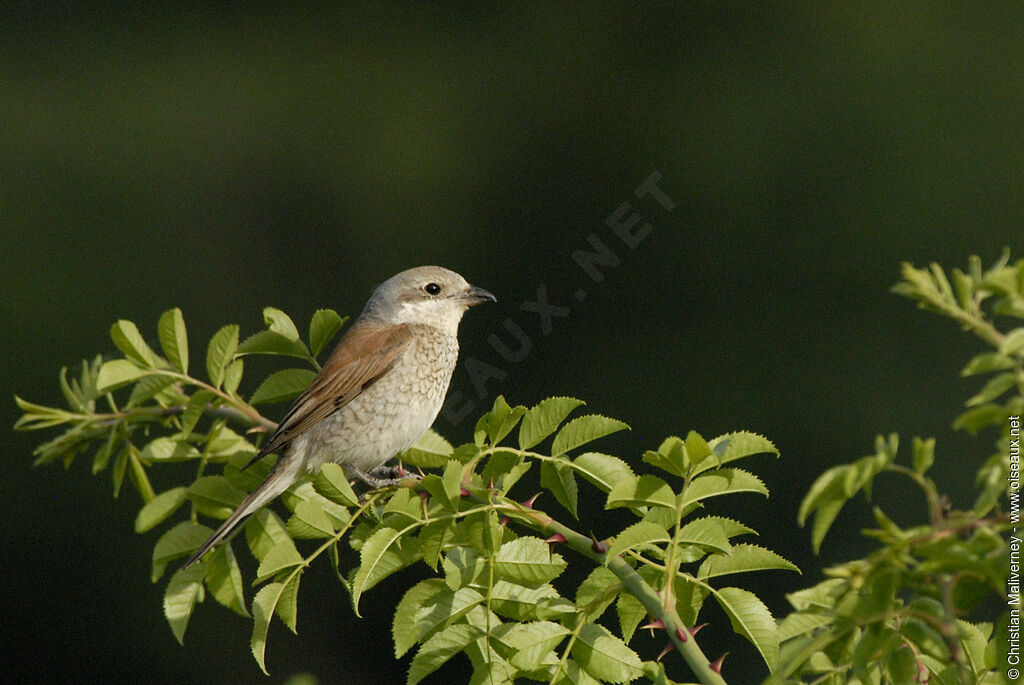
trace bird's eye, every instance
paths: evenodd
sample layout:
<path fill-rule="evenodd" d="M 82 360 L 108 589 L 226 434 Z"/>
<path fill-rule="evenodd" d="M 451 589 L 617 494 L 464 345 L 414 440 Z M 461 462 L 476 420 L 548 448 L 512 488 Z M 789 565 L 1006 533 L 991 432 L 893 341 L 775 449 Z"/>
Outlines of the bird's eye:
<path fill-rule="evenodd" d="M 432 282 L 424 285 L 424 291 L 430 295 L 438 295 L 441 291 L 441 286 L 436 283 Z"/>

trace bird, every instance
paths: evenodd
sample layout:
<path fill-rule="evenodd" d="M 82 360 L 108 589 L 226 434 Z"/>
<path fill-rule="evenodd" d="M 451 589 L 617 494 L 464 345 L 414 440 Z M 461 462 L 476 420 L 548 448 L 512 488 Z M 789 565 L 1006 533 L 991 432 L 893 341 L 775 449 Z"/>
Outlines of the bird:
<path fill-rule="evenodd" d="M 244 521 L 306 475 L 317 472 L 324 463 L 339 463 L 348 473 L 376 489 L 398 481 L 376 475 L 387 461 L 413 444 L 431 427 L 441 408 L 458 358 L 458 326 L 467 308 L 496 299 L 490 291 L 469 284 L 460 274 L 439 266 L 422 266 L 399 272 L 376 287 L 357 320 L 348 329 L 309 386 L 297 399 L 250 464 L 274 452 L 279 456 L 263 483 L 259 485 L 195 552 L 181 569 L 191 566 L 221 541 L 233 533 Z"/>

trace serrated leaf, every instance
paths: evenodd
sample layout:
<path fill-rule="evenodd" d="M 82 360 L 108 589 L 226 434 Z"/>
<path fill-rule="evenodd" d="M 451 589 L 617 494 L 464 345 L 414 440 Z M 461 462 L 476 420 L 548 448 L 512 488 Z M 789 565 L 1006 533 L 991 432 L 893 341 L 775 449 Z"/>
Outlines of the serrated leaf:
<path fill-rule="evenodd" d="M 235 395 L 241 382 L 244 371 L 244 361 L 241 359 L 236 359 L 226 366 L 223 384 L 225 392 L 231 395 Z"/>
<path fill-rule="evenodd" d="M 423 527 L 418 537 L 420 542 L 424 562 L 436 571 L 440 555 L 454 536 L 454 522 L 450 519 L 442 519 L 428 524 Z"/>
<path fill-rule="evenodd" d="M 512 649 L 513 653 L 509 658 L 509 663 L 514 667 L 522 671 L 532 671 L 541 667 L 545 659 L 563 640 L 571 631 L 561 625 L 548 621 L 536 621 L 523 623 L 512 624 L 507 632 L 501 636 L 501 642 Z"/>
<path fill-rule="evenodd" d="M 207 349 L 206 366 L 208 377 L 213 386 L 219 388 L 223 382 L 226 368 L 233 358 L 238 347 L 239 326 L 235 325 L 225 325 L 211 339 Z"/>
<path fill-rule="evenodd" d="M 734 631 L 748 640 L 756 647 L 770 669 L 773 670 L 778 659 L 779 649 L 779 640 L 776 624 L 769 610 L 758 597 L 749 591 L 732 587 L 711 590 L 722 610 L 729 616 Z"/>
<path fill-rule="evenodd" d="M 97 391 L 105 393 L 137 380 L 148 373 L 132 362 L 126 359 L 118 359 L 106 362 L 102 365 L 96 380 Z"/>
<path fill-rule="evenodd" d="M 174 308 L 163 313 L 158 322 L 158 335 L 164 355 L 179 372 L 187 375 L 189 362 L 189 355 L 186 328 L 180 308 Z"/>
<path fill-rule="evenodd" d="M 748 472 L 740 469 L 730 468 L 724 468 L 703 474 L 693 479 L 679 499 L 678 505 L 681 510 L 692 504 L 708 498 L 722 495 L 749 492 L 768 496 L 768 491 L 760 479 Z"/>
<path fill-rule="evenodd" d="M 298 330 L 291 318 L 284 312 L 277 308 L 268 306 L 264 308 L 263 313 L 264 322 L 269 330 L 276 332 L 291 340 L 299 340 L 299 335 Z"/>
<path fill-rule="evenodd" d="M 578 490 L 571 463 L 567 461 L 553 460 L 541 462 L 541 473 L 540 482 L 542 487 L 552 492 L 556 499 L 574 518 L 578 518 Z"/>
<path fill-rule="evenodd" d="M 331 518 L 321 505 L 316 501 L 305 500 L 297 503 L 294 508 L 294 515 L 287 521 L 286 528 L 293 538 L 303 539 L 330 538 L 335 532 L 335 528 Z M 324 498 L 319 501 L 324 502 Z"/>
<path fill-rule="evenodd" d="M 711 456 L 713 453 L 711 448 L 707 442 L 697 431 L 690 430 L 685 440 L 685 445 L 688 458 L 691 463 L 696 465 L 703 461 L 706 457 Z"/>
<path fill-rule="evenodd" d="M 428 429 L 412 446 L 398 455 L 398 459 L 406 464 L 423 468 L 438 468 L 444 465 L 451 457 L 454 451 L 453 446 L 442 436 L 432 429 Z"/>
<path fill-rule="evenodd" d="M 418 558 L 419 546 L 418 540 L 405 536 L 403 532 L 386 527 L 377 529 L 364 543 L 360 551 L 360 565 L 352 581 L 351 590 L 353 606 L 357 616 L 360 596 L 386 577 L 412 563 Z"/>
<path fill-rule="evenodd" d="M 453 656 L 464 650 L 467 646 L 482 635 L 483 631 L 474 626 L 465 624 L 454 624 L 437 633 L 427 640 L 417 652 L 410 665 L 406 685 L 416 685 L 439 668 Z"/>
<path fill-rule="evenodd" d="M 186 487 L 176 487 L 163 492 L 156 496 L 142 507 L 135 519 L 135 533 L 144 533 L 163 522 L 181 506 L 186 499 Z"/>
<path fill-rule="evenodd" d="M 520 449 L 528 449 L 538 444 L 555 431 L 574 409 L 585 404 L 583 401 L 569 397 L 552 397 L 544 400 L 528 410 L 522 420 L 518 436 Z"/>
<path fill-rule="evenodd" d="M 155 369 L 161 365 L 159 359 L 149 346 L 133 322 L 126 320 L 120 320 L 111 327 L 110 333 L 111 338 L 116 347 L 130 360 L 145 368 Z"/>
<path fill-rule="evenodd" d="M 171 578 L 163 597 L 163 606 L 165 616 L 177 641 L 182 645 L 185 632 L 194 607 L 201 594 L 204 569 L 200 566 L 194 566 L 189 568 L 177 571 Z"/>
<path fill-rule="evenodd" d="M 238 347 L 237 354 L 242 355 L 257 354 L 287 356 L 308 360 L 311 358 L 303 343 L 272 330 L 264 330 L 256 333 L 246 338 Z"/>
<path fill-rule="evenodd" d="M 155 396 L 159 395 L 170 386 L 174 385 L 178 381 L 173 377 L 162 374 L 150 374 L 139 379 L 133 387 L 126 406 L 137 406 Z M 161 401 L 164 398 L 158 398 L 158 403 L 165 404 L 167 400 Z"/>
<path fill-rule="evenodd" d="M 225 519 L 232 514 L 245 497 L 245 493 L 234 488 L 225 476 L 202 476 L 195 481 L 187 488 L 187 495 L 201 513 L 216 518 Z"/>
<path fill-rule="evenodd" d="M 284 587 L 284 583 L 274 582 L 266 585 L 259 590 L 254 598 L 252 606 L 253 629 L 250 641 L 251 650 L 253 655 L 264 674 L 269 675 L 265 663 L 265 657 L 266 641 L 270 623 Z"/>
<path fill-rule="evenodd" d="M 613 486 L 625 479 L 630 479 L 634 477 L 633 471 L 627 463 L 615 456 L 594 452 L 587 452 L 577 457 L 573 462 L 573 468 L 587 480 L 606 493 L 610 492 Z"/>
<path fill-rule="evenodd" d="M 553 440 L 551 450 L 553 456 L 558 456 L 589 442 L 622 430 L 628 430 L 629 426 L 621 421 L 600 415 L 592 414 L 575 418 L 564 425 Z"/>
<path fill-rule="evenodd" d="M 799 573 L 799 567 L 772 551 L 759 546 L 744 543 L 733 545 L 729 554 L 715 554 L 708 557 L 701 565 L 697 574 L 699 579 L 704 580 L 730 574 L 774 569 L 795 571 Z"/>
<path fill-rule="evenodd" d="M 608 495 L 607 502 L 605 508 L 648 506 L 657 506 L 671 508 L 676 508 L 675 494 L 666 482 L 650 474 L 628 479 L 623 479 L 614 485 Z"/>
<path fill-rule="evenodd" d="M 607 560 L 611 560 L 629 550 L 651 544 L 662 542 L 668 543 L 671 539 L 666 529 L 651 522 L 641 521 L 626 528 L 617 536 L 610 546 L 606 556 Z"/>
<path fill-rule="evenodd" d="M 317 374 L 310 369 L 291 368 L 274 372 L 261 383 L 250 398 L 250 404 L 256 404 L 275 403 L 293 400 L 307 388 Z"/>
<path fill-rule="evenodd" d="M 193 432 L 198 421 L 208 406 L 215 396 L 212 390 L 198 390 L 193 394 L 181 415 L 181 431 L 182 435 L 187 437 Z"/>
<path fill-rule="evenodd" d="M 297 633 L 297 598 L 301 577 L 301 572 L 297 572 L 290 576 L 282 590 L 279 600 L 276 607 L 276 613 L 282 621 L 293 633 Z"/>
<path fill-rule="evenodd" d="M 347 317 L 343 319 L 333 309 L 318 309 L 311 318 L 309 330 L 309 347 L 313 358 L 317 357 L 322 349 L 331 341 L 343 325 Z"/>
<path fill-rule="evenodd" d="M 627 644 L 631 641 L 636 629 L 639 624 L 648 614 L 646 607 L 642 604 L 638 598 L 628 592 L 624 592 L 619 594 L 616 604 L 616 613 L 619 620 L 620 628 L 623 638 Z"/>
<path fill-rule="evenodd" d="M 519 621 L 534 620 L 572 613 L 575 609 L 571 602 L 559 596 L 558 592 L 549 584 L 530 588 L 503 580 L 497 580 L 491 589 L 489 597 L 491 610 L 504 617 Z"/>
<path fill-rule="evenodd" d="M 260 583 L 282 571 L 302 565 L 304 560 L 297 550 L 291 538 L 280 542 L 270 549 L 261 561 L 257 573 L 256 583 Z"/>
<path fill-rule="evenodd" d="M 501 578 L 520 585 L 534 587 L 548 583 L 562 573 L 568 564 L 560 554 L 550 552 L 547 543 L 537 537 L 525 536 L 503 544 L 494 559 L 494 573 Z"/>
<path fill-rule="evenodd" d="M 572 656 L 589 675 L 603 682 L 616 683 L 627 683 L 642 676 L 642 662 L 638 655 L 602 626 L 590 622 L 582 627 L 571 649 Z"/>
<path fill-rule="evenodd" d="M 358 505 L 358 498 L 351 486 L 341 466 L 334 463 L 326 463 L 321 468 L 319 472 L 313 475 L 312 480 L 313 485 L 317 492 L 332 501 L 347 507 L 352 507 Z"/>
<path fill-rule="evenodd" d="M 263 508 L 250 517 L 245 526 L 245 535 L 247 544 L 250 550 L 257 559 L 262 561 L 275 546 L 291 539 L 287 532 L 286 527 L 278 515 L 268 508 Z"/>
<path fill-rule="evenodd" d="M 622 581 L 605 566 L 596 566 L 578 587 L 576 592 L 575 603 L 578 610 L 585 612 L 586 616 L 592 620 L 597 620 L 611 604 L 622 589 Z"/>
<path fill-rule="evenodd" d="M 232 547 L 230 543 L 224 543 L 217 546 L 211 553 L 207 554 L 204 561 L 206 586 L 217 601 L 223 606 L 243 616 L 248 617 L 249 613 L 245 603 L 243 582 L 240 569 Z"/>
<path fill-rule="evenodd" d="M 213 533 L 212 529 L 206 526 L 186 521 L 178 524 L 164 533 L 155 545 L 152 557 L 153 566 L 151 576 L 152 582 L 156 582 L 162 575 L 168 563 L 177 559 L 189 556 Z"/>
<path fill-rule="evenodd" d="M 200 453 L 194 446 L 183 440 L 166 437 L 160 437 L 148 443 L 141 451 L 139 457 L 144 462 L 171 462 L 186 461 L 200 458 Z"/>
<path fill-rule="evenodd" d="M 507 436 L 526 412 L 526 407 L 518 406 L 513 408 L 509 406 L 503 396 L 499 396 L 495 399 L 492 409 L 478 420 L 474 433 L 474 439 L 479 442 L 483 436 L 487 437 L 492 444 L 497 444 Z"/>
<path fill-rule="evenodd" d="M 706 471 L 736 460 L 760 454 L 769 454 L 779 457 L 779 452 L 773 443 L 763 436 L 747 431 L 739 431 L 716 437 L 708 443 L 710 447 L 717 456 L 709 459 L 693 469 L 691 475 L 695 476 Z"/>
<path fill-rule="evenodd" d="M 449 591 L 444 582 L 436 578 L 421 581 L 407 590 L 397 605 L 392 623 L 392 635 L 395 646 L 395 658 L 399 659 L 414 645 L 418 642 L 421 635 L 416 626 L 417 615 L 430 598 Z"/>
<path fill-rule="evenodd" d="M 732 549 L 722 525 L 716 517 L 708 517 L 694 520 L 681 527 L 675 536 L 677 544 L 693 545 L 721 552 L 727 553 Z"/>

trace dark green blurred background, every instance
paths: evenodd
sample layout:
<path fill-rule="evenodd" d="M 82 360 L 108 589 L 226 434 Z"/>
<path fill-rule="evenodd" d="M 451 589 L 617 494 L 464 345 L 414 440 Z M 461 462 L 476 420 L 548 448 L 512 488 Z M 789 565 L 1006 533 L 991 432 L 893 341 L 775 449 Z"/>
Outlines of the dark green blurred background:
<path fill-rule="evenodd" d="M 771 500 L 737 499 L 729 512 L 760 530 L 761 541 L 801 565 L 806 575 L 775 573 L 745 580 L 779 616 L 787 611 L 783 594 L 819 579 L 819 567 L 866 551 L 858 531 L 871 521 L 862 499 L 842 515 L 819 560 L 810 555 L 809 534 L 794 524 L 800 497 L 821 470 L 868 453 L 877 431 L 938 436 L 941 482 L 961 507 L 971 500 L 970 474 L 990 451 L 991 435 L 972 441 L 948 428 L 961 403 L 977 386 L 956 373 L 980 344 L 888 292 L 902 260 L 962 265 L 972 252 L 991 262 L 1005 244 L 1019 252 L 1024 195 L 1024 13 L 1018 3 L 959 5 L 882 2 L 863 5 L 549 5 L 468 7 L 383 5 L 359 9 L 139 8 L 0 9 L 0 216 L 4 371 L 2 424 L 10 427 L 17 415 L 10 394 L 56 404 L 58 369 L 111 347 L 106 331 L 117 318 L 132 318 L 153 338 L 159 313 L 180 305 L 189 323 L 194 356 L 220 324 L 237 321 L 246 335 L 260 328 L 262 306 L 278 305 L 304 324 L 319 306 L 356 314 L 375 283 L 410 265 L 442 263 L 497 294 L 500 303 L 472 312 L 463 325 L 463 363 L 452 386 L 465 400 L 477 397 L 464 363 L 471 357 L 501 370 L 471 414 L 476 417 L 498 392 L 527 405 L 553 394 L 581 396 L 593 410 L 623 419 L 634 431 L 602 446 L 634 460 L 667 435 L 749 428 L 776 440 L 783 458 L 752 464 L 773 492 Z M 149 584 L 149 557 L 157 535 L 131 532 L 138 497 L 128 489 L 113 501 L 108 474 L 92 478 L 85 459 L 70 468 L 30 469 L 32 447 L 44 436 L 6 432 L 1 502 L 4 558 L 2 624 L 6 674 L 30 682 L 266 682 L 247 651 L 250 623 L 207 601 L 179 647 L 161 615 L 162 584 Z M 327 569 L 320 567 L 302 585 L 298 638 L 275 623 L 267 652 L 273 683 L 305 669 L 327 683 L 403 683 L 405 664 L 393 662 L 389 613 L 412 573 L 370 592 L 361 622 Z M 726 618 L 712 612 L 702 638 L 712 656 L 727 648 L 730 682 L 754 682 L 761 670 L 750 647 L 731 635 Z M 597 284 L 571 259 L 593 233 L 622 260 Z M 636 250 L 627 249 L 604 222 L 625 201 L 653 228 Z M 511 344 L 506 318 L 526 331 L 532 346 L 524 361 L 509 364 L 486 341 L 493 332 Z M 542 285 L 552 303 L 570 308 L 545 336 L 538 315 L 522 309 Z M 879 487 L 875 499 L 905 523 L 923 515 L 923 503 Z M 633 190 L 655 170 L 675 207 L 671 213 Z M 472 423 L 439 420 L 437 428 L 454 442 L 470 439 Z M 434 682 L 465 680 L 461 663 Z M 639 647 L 648 659 L 662 646 L 650 640 Z"/>

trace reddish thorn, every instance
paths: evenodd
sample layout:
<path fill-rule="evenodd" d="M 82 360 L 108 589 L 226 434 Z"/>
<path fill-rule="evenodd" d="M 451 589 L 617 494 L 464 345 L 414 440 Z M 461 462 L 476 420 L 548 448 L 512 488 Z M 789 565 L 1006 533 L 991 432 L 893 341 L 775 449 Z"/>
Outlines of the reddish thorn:
<path fill-rule="evenodd" d="M 702 628 L 708 625 L 706 622 L 701 624 L 697 625 L 690 629 L 689 632 L 691 636 L 695 636 Z"/>
<path fill-rule="evenodd" d="M 689 639 L 689 635 L 687 631 L 684 626 L 679 626 L 676 630 L 676 634 L 678 638 L 679 638 L 681 642 L 685 642 Z"/>
<path fill-rule="evenodd" d="M 721 671 L 723 662 L 725 657 L 729 654 L 729 652 L 725 652 L 714 662 L 710 666 L 711 670 L 721 675 Z"/>
<path fill-rule="evenodd" d="M 669 642 L 661 651 L 656 658 L 659 663 L 663 657 L 675 649 L 675 643 Z"/>
<path fill-rule="evenodd" d="M 592 542 L 591 547 L 595 552 L 603 554 L 607 552 L 607 546 L 602 543 L 601 541 L 597 540 L 593 533 L 591 531 L 591 538 Z"/>
<path fill-rule="evenodd" d="M 488 486 L 489 491 L 494 489 L 494 478 L 492 474 L 489 479 Z"/>
<path fill-rule="evenodd" d="M 409 472 L 404 468 L 403 462 L 398 462 L 397 469 L 397 473 L 400 478 L 404 478 Z"/>
<path fill-rule="evenodd" d="M 539 492 L 522 503 L 522 506 L 529 509 L 532 509 L 535 502 L 541 493 Z"/>
<path fill-rule="evenodd" d="M 564 535 L 560 533 L 555 533 L 545 540 L 549 545 L 560 543 L 564 543 L 567 541 Z"/>
<path fill-rule="evenodd" d="M 460 487 L 460 496 L 463 497 L 468 497 L 470 496 L 470 492 L 464 487 Z"/>
<path fill-rule="evenodd" d="M 421 490 L 416 494 L 425 502 L 429 499 L 430 495 L 431 494 L 427 491 L 425 490 Z"/>
<path fill-rule="evenodd" d="M 508 516 L 503 515 L 499 520 L 499 526 L 504 526 L 508 524 L 510 520 Z"/>
<path fill-rule="evenodd" d="M 640 629 L 665 629 L 665 625 L 662 619 L 658 618 L 650 621 L 650 622 L 640 627 Z"/>

